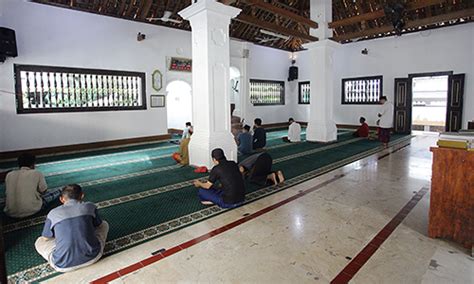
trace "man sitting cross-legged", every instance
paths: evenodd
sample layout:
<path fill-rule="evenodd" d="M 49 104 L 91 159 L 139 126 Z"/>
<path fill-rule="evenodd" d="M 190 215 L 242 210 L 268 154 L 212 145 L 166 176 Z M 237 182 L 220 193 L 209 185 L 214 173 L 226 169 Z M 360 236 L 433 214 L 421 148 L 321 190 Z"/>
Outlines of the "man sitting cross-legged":
<path fill-rule="evenodd" d="M 92 264 L 98 261 L 102 256 L 109 228 L 108 223 L 101 220 L 97 212 L 97 208 L 93 203 L 87 202 L 83 202 L 84 194 L 80 186 L 76 184 L 65 186 L 61 192 L 60 201 L 64 204 L 50 211 L 47 217 L 41 237 L 38 238 L 35 244 L 37 252 L 57 271 L 62 272 L 66 272 L 78 269 Z"/>
<path fill-rule="evenodd" d="M 297 142 L 301 142 L 301 125 L 294 120 L 293 118 L 289 118 L 289 124 L 288 135 L 287 137 L 283 137 L 283 141 L 286 142 L 294 143 Z"/>
<path fill-rule="evenodd" d="M 213 160 L 214 166 L 210 173 L 208 181 L 195 180 L 194 185 L 199 188 L 199 197 L 202 204 L 209 205 L 215 204 L 222 208 L 233 208 L 242 204 L 245 199 L 245 188 L 243 179 L 237 164 L 235 162 L 227 160 L 222 149 L 218 148 L 212 151 L 211 155 Z"/>
<path fill-rule="evenodd" d="M 49 203 L 57 199 L 60 194 L 60 189 L 52 190 L 47 191 L 47 186 L 44 175 L 35 169 L 36 156 L 26 153 L 18 156 L 18 161 L 19 169 L 11 171 L 7 174 L 5 179 L 6 189 L 5 193 L 6 199 L 4 211 L 6 215 L 15 218 L 23 218 L 33 215 L 42 209 Z"/>

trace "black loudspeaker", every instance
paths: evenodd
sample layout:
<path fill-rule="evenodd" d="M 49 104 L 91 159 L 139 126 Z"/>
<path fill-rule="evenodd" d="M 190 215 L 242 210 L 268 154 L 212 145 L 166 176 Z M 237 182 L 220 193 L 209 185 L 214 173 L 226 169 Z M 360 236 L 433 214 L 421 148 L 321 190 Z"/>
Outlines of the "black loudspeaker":
<path fill-rule="evenodd" d="M 297 80 L 298 78 L 298 67 L 294 66 L 290 66 L 292 67 L 289 67 L 289 74 L 288 81 Z"/>
<path fill-rule="evenodd" d="M 15 31 L 11 29 L 0 27 L 0 61 L 4 61 L 7 57 L 15 57 L 18 55 L 17 52 L 16 40 Z"/>

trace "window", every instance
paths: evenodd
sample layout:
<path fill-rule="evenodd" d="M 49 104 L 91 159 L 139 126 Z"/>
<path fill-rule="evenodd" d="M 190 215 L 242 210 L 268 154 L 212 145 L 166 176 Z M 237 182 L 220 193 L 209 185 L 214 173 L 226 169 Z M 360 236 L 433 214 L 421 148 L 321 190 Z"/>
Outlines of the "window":
<path fill-rule="evenodd" d="M 370 77 L 365 77 L 342 79 L 342 104 L 377 104 L 381 95 L 383 89 L 382 85 L 383 81 L 383 76 L 374 76 Z"/>
<path fill-rule="evenodd" d="M 310 102 L 310 82 L 308 81 L 304 82 L 299 82 L 298 101 L 299 104 L 309 104 Z"/>
<path fill-rule="evenodd" d="M 258 80 L 250 79 L 250 102 L 254 105 L 284 105 L 285 91 L 285 81 L 280 81 Z"/>
<path fill-rule="evenodd" d="M 44 66 L 24 65 L 14 65 L 15 75 L 17 106 L 17 113 L 71 112 L 94 111 L 131 110 L 146 109 L 145 73 L 121 71 Z"/>

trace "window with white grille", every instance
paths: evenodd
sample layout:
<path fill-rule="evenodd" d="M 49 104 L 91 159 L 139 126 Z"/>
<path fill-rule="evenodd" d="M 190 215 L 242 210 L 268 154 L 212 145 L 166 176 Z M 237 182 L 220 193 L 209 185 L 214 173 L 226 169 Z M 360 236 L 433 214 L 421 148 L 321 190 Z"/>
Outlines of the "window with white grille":
<path fill-rule="evenodd" d="M 342 80 L 342 104 L 377 104 L 382 94 L 383 86 L 383 76 L 373 76 L 369 77 L 349 78 Z"/>

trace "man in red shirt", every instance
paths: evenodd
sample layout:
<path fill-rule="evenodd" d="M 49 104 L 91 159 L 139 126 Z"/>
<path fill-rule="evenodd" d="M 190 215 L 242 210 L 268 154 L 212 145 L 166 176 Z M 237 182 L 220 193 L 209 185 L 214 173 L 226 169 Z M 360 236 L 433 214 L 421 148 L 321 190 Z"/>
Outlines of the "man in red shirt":
<path fill-rule="evenodd" d="M 365 121 L 367 120 L 363 117 L 360 117 L 360 121 L 361 125 L 357 130 L 357 131 L 353 133 L 353 136 L 358 137 L 368 137 L 369 135 L 369 127 L 367 123 Z"/>

